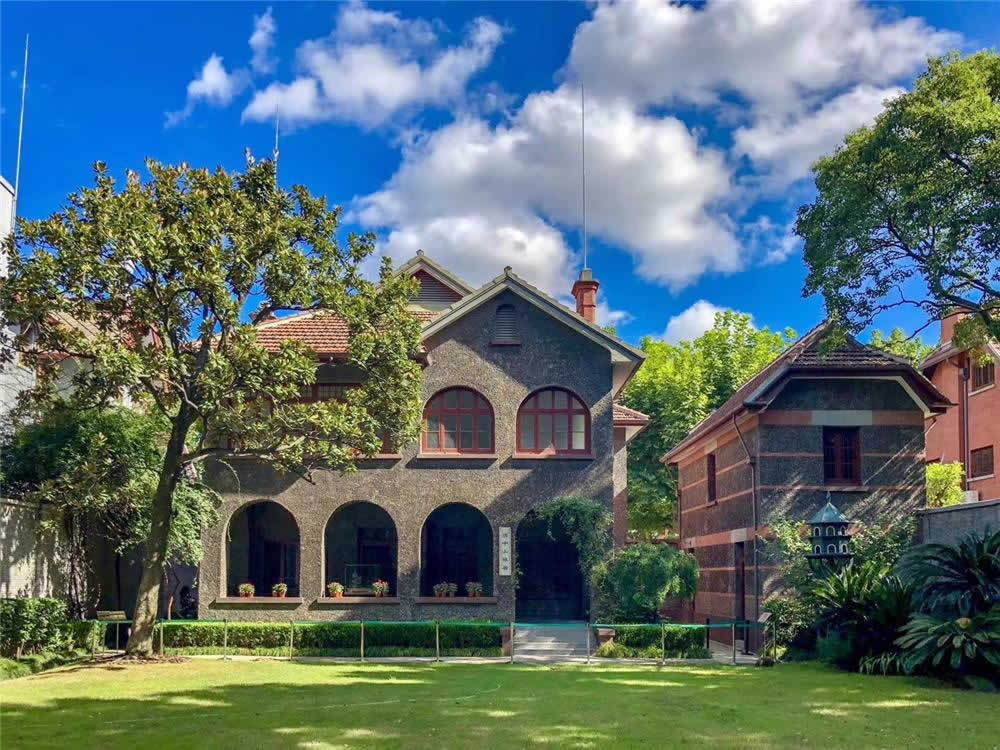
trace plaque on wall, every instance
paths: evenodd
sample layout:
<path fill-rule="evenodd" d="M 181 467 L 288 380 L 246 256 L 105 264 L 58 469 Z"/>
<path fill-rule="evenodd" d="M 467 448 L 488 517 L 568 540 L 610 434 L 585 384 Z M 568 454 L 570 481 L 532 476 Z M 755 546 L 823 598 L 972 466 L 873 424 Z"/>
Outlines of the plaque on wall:
<path fill-rule="evenodd" d="M 507 526 L 503 526 L 499 528 L 499 576 L 510 576 L 512 573 L 512 540 L 511 527 Z"/>

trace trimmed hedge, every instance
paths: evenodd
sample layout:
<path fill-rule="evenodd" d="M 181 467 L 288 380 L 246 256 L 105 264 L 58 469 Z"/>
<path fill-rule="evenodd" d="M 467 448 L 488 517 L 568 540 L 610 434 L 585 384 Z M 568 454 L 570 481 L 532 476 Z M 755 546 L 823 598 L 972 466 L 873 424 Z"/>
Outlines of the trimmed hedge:
<path fill-rule="evenodd" d="M 611 658 L 660 658 L 665 652 L 666 658 L 707 658 L 710 654 L 704 645 L 705 631 L 701 628 L 681 627 L 673 625 L 667 625 L 662 628 L 663 645 L 665 649 L 661 647 L 661 625 L 616 625 L 614 639 L 602 645 L 594 655 Z"/>
<path fill-rule="evenodd" d="M 0 657 L 0 680 L 13 679 L 38 673 L 46 670 L 79 662 L 89 658 L 91 652 L 84 650 L 76 650 L 67 652 L 42 652 L 23 657 L 20 661 Z"/>
<path fill-rule="evenodd" d="M 287 656 L 292 623 L 231 623 L 196 621 L 172 621 L 158 624 L 153 643 L 158 648 L 160 629 L 163 634 L 163 646 L 168 653 L 189 654 L 222 654 L 224 639 L 229 654 L 270 655 Z M 408 623 L 402 622 L 365 622 L 365 656 L 422 656 L 435 654 L 435 624 L 431 622 Z M 361 626 L 359 622 L 294 623 L 294 655 L 356 656 L 360 653 Z M 493 622 L 449 622 L 440 622 L 440 646 L 442 655 L 501 655 L 502 624 Z"/>

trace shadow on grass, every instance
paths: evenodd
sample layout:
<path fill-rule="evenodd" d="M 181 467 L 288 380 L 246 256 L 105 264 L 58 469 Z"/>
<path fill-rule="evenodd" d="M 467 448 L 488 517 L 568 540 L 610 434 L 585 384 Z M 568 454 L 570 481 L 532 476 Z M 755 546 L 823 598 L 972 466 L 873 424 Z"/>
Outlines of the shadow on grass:
<path fill-rule="evenodd" d="M 190 662 L 182 664 L 104 665 L 76 667 L 22 680 L 2 692 L 3 746 L 23 748 L 130 744 L 147 748 L 207 746 L 224 748 L 293 747 L 310 749 L 392 747 L 602 747 L 647 744 L 658 746 L 704 743 L 720 746 L 798 747 L 802 745 L 836 747 L 935 746 L 960 737 L 969 748 L 1000 730 L 988 697 L 935 689 L 906 680 L 848 675 L 814 667 L 763 669 L 729 668 L 627 668 L 543 667 L 520 665 L 332 665 L 271 662 Z"/>

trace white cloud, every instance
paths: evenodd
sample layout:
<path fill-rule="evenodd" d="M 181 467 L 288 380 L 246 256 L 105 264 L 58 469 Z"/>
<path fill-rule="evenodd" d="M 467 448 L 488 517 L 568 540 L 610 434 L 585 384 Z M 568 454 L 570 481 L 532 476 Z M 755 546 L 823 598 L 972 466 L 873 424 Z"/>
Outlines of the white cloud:
<path fill-rule="evenodd" d="M 277 60 L 271 56 L 271 50 L 274 44 L 274 36 L 276 32 L 276 24 L 272 14 L 272 10 L 269 6 L 263 15 L 254 17 L 254 30 L 248 42 L 252 52 L 251 67 L 254 72 L 260 74 L 265 74 L 273 72 L 277 64 Z"/>
<path fill-rule="evenodd" d="M 797 0 L 711 0 L 703 6 L 683 5 L 662 0 L 640 0 L 597 6 L 592 19 L 578 27 L 568 62 L 569 72 L 586 83 L 588 90 L 605 97 L 625 97 L 639 105 L 666 104 L 678 99 L 699 104 L 716 104 L 724 94 L 732 93 L 757 108 L 773 113 L 795 112 L 811 96 L 860 82 L 883 87 L 913 73 L 925 64 L 927 56 L 959 45 L 959 35 L 934 29 L 920 18 L 900 17 L 857 1 L 808 3 Z"/>
<path fill-rule="evenodd" d="M 249 85 L 249 75 L 246 70 L 240 69 L 228 73 L 221 57 L 213 53 L 206 62 L 199 74 L 187 85 L 187 96 L 185 106 L 180 110 L 166 113 L 165 127 L 173 127 L 191 115 L 197 103 L 201 100 L 213 105 L 222 107 L 226 106 Z"/>
<path fill-rule="evenodd" d="M 720 307 L 702 298 L 679 314 L 671 317 L 663 335 L 664 340 L 670 343 L 676 343 L 682 341 L 690 341 L 700 336 L 713 327 L 715 319 L 717 313 L 725 312 L 727 308 Z"/>
<path fill-rule="evenodd" d="M 772 188 L 778 188 L 809 175 L 811 166 L 820 156 L 833 152 L 842 142 L 846 134 L 864 124 L 871 123 L 883 107 L 883 102 L 904 92 L 900 87 L 878 88 L 863 83 L 822 104 L 814 110 L 803 114 L 778 117 L 763 116 L 751 126 L 737 128 L 733 133 L 733 150 L 735 154 L 748 156 L 757 168 L 765 173 L 765 180 Z"/>
<path fill-rule="evenodd" d="M 506 262 L 549 293 L 563 293 L 572 283 L 576 261 L 555 224 L 578 226 L 582 220 L 579 184 L 579 91 L 567 86 L 530 96 L 511 120 L 492 126 L 478 118 L 462 118 L 405 146 L 401 166 L 381 190 L 355 200 L 354 216 L 366 226 L 390 229 L 389 252 L 400 246 L 399 237 L 407 237 L 407 252 L 421 245 L 431 256 L 462 264 L 471 277 L 493 274 Z M 632 252 L 639 276 L 679 288 L 709 270 L 734 271 L 743 266 L 738 243 L 728 224 L 712 206 L 732 191 L 731 174 L 722 151 L 704 146 L 676 118 L 643 116 L 620 101 L 587 105 L 588 230 Z M 476 226 L 476 234 L 453 230 L 458 227 Z M 448 226 L 451 232 L 435 231 Z"/>
<path fill-rule="evenodd" d="M 243 120 L 268 121 L 278 111 L 282 121 L 291 127 L 324 121 L 351 121 L 369 129 L 383 125 L 401 113 L 429 106 L 448 106 L 461 98 L 470 79 L 490 62 L 503 36 L 503 29 L 488 18 L 476 18 L 468 28 L 461 43 L 450 47 L 442 46 L 431 24 L 423 19 L 409 20 L 394 12 L 376 11 L 356 2 L 342 7 L 333 30 L 327 37 L 305 41 L 297 50 L 296 58 L 301 74 L 290 83 L 274 82 L 256 93 L 243 112 Z"/>

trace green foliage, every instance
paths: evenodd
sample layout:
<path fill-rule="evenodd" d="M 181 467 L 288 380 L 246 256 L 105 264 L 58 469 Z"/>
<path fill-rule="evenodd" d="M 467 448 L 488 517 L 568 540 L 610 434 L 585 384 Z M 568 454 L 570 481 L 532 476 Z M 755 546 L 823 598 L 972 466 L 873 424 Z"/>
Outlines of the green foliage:
<path fill-rule="evenodd" d="M 926 544 L 916 548 L 904 558 L 900 566 L 902 576 L 918 585 L 918 608 L 923 612 L 951 617 L 973 617 L 986 612 L 1000 599 L 1000 530 L 993 532 L 988 529 L 984 532 L 972 531 L 954 545 Z"/>
<path fill-rule="evenodd" d="M 875 329 L 872 333 L 869 345 L 875 348 L 904 359 L 916 368 L 928 357 L 935 347 L 925 345 L 920 337 L 909 337 L 902 328 L 895 326 L 888 337 L 884 336 L 880 330 Z"/>
<path fill-rule="evenodd" d="M 333 655 L 356 656 L 360 653 L 361 635 L 361 622 L 283 623 L 228 623 L 213 621 L 169 621 L 156 624 L 157 631 L 162 630 L 164 647 L 168 653 L 222 653 L 224 641 L 230 653 L 250 653 L 260 655 L 287 655 L 291 631 L 294 626 L 294 648 L 297 655 Z M 435 653 L 435 622 L 401 622 L 381 621 L 364 623 L 365 655 L 427 655 Z M 440 647 L 444 653 L 480 651 L 484 655 L 499 655 L 504 624 L 486 621 L 442 621 L 439 626 Z M 154 641 L 158 642 L 158 631 Z"/>
<path fill-rule="evenodd" d="M 771 598 L 766 601 L 764 609 L 772 614 L 772 620 L 777 625 L 776 635 L 777 645 L 804 651 L 814 650 L 816 643 L 816 632 L 815 628 L 818 617 L 818 606 L 810 597 L 789 594 Z"/>
<path fill-rule="evenodd" d="M 881 311 L 904 304 L 915 305 L 934 321 L 957 309 L 972 316 L 955 327 L 960 346 L 983 343 L 987 336 L 1000 339 L 1000 214 L 996 211 L 1000 194 L 1000 57 L 994 51 L 982 51 L 962 59 L 957 53 L 929 61 L 929 70 L 917 79 L 912 91 L 889 101 L 873 124 L 852 132 L 834 154 L 823 158 L 814 165 L 818 195 L 812 204 L 800 207 L 795 231 L 804 241 L 804 257 L 809 269 L 804 294 L 823 293 L 830 316 L 855 332 L 866 328 Z"/>
<path fill-rule="evenodd" d="M 63 601 L 52 598 L 40 598 L 20 597 L 20 598 L 0 600 L 0 653 L 7 655 L 15 654 L 19 649 L 24 653 L 48 650 L 60 650 L 67 646 L 65 627 L 67 620 L 67 607 Z"/>
<path fill-rule="evenodd" d="M 24 656 L 19 660 L 0 658 L 0 680 L 13 679 L 37 673 L 58 667 L 76 663 L 90 657 L 90 651 L 78 649 L 70 651 L 45 651 Z"/>
<path fill-rule="evenodd" d="M 709 658 L 709 654 L 704 646 L 705 636 L 703 629 L 668 625 L 615 625 L 615 638 L 602 644 L 595 652 L 595 656 L 605 658 L 646 658 L 659 659 L 665 654 L 665 658 L 688 658 L 692 659 Z"/>
<path fill-rule="evenodd" d="M 596 616 L 599 620 L 617 622 L 652 622 L 657 620 L 660 607 L 668 596 L 676 596 L 691 600 L 696 592 L 698 576 L 697 562 L 693 555 L 676 550 L 672 546 L 641 543 L 617 549 L 609 559 L 594 566 L 591 576 L 591 588 L 595 602 Z"/>
<path fill-rule="evenodd" d="M 853 670 L 857 664 L 857 650 L 853 640 L 852 634 L 839 631 L 831 631 L 817 638 L 816 651 L 817 658 L 825 664 L 839 668 Z"/>
<path fill-rule="evenodd" d="M 926 467 L 926 494 L 928 507 L 945 507 L 957 504 L 961 502 L 963 486 L 964 466 L 960 461 L 950 463 L 929 463 Z"/>
<path fill-rule="evenodd" d="M 894 568 L 912 546 L 915 540 L 917 521 L 910 516 L 892 522 L 884 518 L 873 524 L 856 524 L 851 543 L 855 561 L 889 570 Z"/>
<path fill-rule="evenodd" d="M 922 671 L 948 676 L 959 684 L 976 686 L 986 679 L 995 687 L 1000 687 L 1000 605 L 995 605 L 991 610 L 982 612 L 970 617 L 964 616 L 953 619 L 943 619 L 925 614 L 916 614 L 896 641 L 903 653 L 902 664 L 907 673 Z"/>
<path fill-rule="evenodd" d="M 648 357 L 624 392 L 623 403 L 650 415 L 650 424 L 630 443 L 628 465 L 630 530 L 636 537 L 647 541 L 673 527 L 676 511 L 676 475 L 660 463 L 662 456 L 681 441 L 693 427 L 784 350 L 797 337 L 791 329 L 781 333 L 754 328 L 749 315 L 726 311 L 717 314 L 713 328 L 694 341 L 674 344 L 649 338 L 642 339 L 641 347 Z"/>
<path fill-rule="evenodd" d="M 594 566 L 603 560 L 612 548 L 613 515 L 606 506 L 594 500 L 583 498 L 566 497 L 547 502 L 534 511 L 540 519 L 547 521 L 550 535 L 554 538 L 560 533 L 564 533 L 577 550 L 580 569 L 585 579 L 589 578 Z"/>

